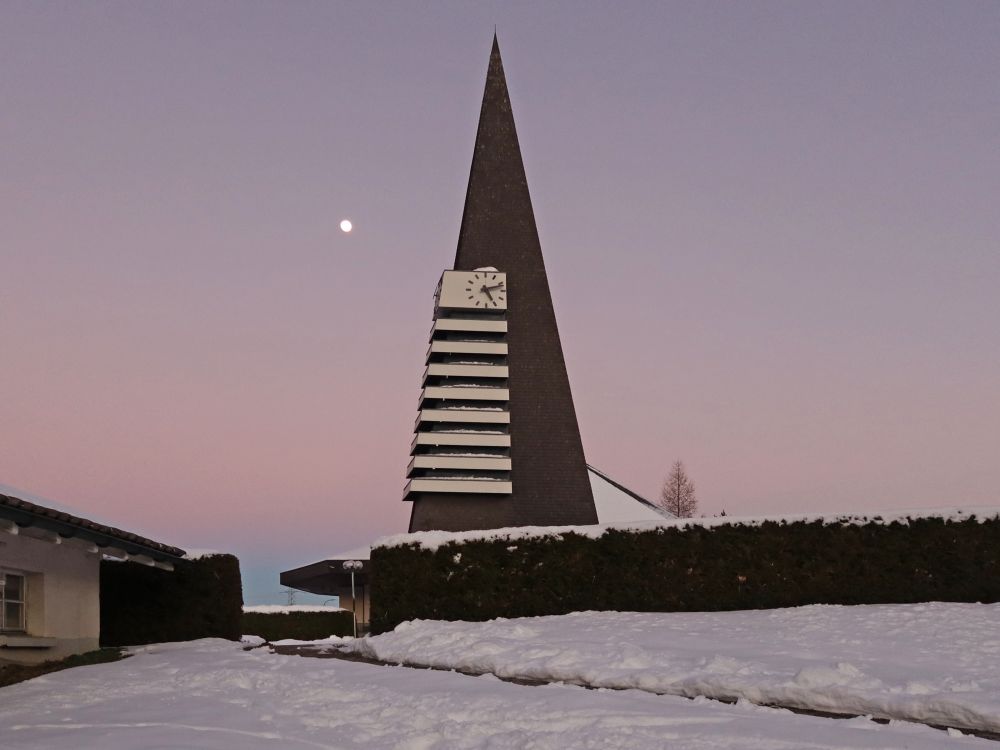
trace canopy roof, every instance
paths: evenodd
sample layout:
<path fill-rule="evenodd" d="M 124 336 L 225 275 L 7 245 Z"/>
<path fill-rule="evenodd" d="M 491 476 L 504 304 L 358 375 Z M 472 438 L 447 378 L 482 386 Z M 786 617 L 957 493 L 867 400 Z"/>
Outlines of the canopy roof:
<path fill-rule="evenodd" d="M 344 562 L 360 562 L 361 566 L 353 570 L 353 583 L 355 587 L 362 587 L 367 584 L 371 564 L 369 559 L 370 547 L 364 558 L 352 555 L 345 558 L 331 558 L 280 573 L 280 581 L 281 585 L 319 595 L 334 596 L 344 596 L 350 594 L 352 586 L 352 571 L 344 568 Z"/>

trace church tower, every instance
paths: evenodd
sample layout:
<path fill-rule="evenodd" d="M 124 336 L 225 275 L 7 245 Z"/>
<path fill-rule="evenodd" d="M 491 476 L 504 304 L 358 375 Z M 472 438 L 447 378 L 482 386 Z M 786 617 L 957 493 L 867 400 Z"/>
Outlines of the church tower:
<path fill-rule="evenodd" d="M 436 293 L 434 317 L 404 499 L 412 502 L 410 531 L 487 529 L 511 526 L 594 524 L 598 521 L 518 141 L 498 44 L 494 36 L 454 266 L 443 274 Z"/>

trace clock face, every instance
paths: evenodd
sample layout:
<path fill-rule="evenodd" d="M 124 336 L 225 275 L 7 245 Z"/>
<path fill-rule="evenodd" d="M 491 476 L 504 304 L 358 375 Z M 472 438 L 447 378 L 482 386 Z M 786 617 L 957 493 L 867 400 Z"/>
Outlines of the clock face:
<path fill-rule="evenodd" d="M 448 310 L 478 310 L 484 312 L 501 312 L 507 310 L 508 302 L 506 273 L 491 269 L 480 269 L 476 270 L 448 270 L 443 273 L 436 292 L 435 303 L 436 308 Z"/>
<path fill-rule="evenodd" d="M 506 308 L 506 288 L 503 274 L 486 271 L 479 272 L 471 272 L 466 276 L 464 289 L 470 306 L 485 308 Z"/>

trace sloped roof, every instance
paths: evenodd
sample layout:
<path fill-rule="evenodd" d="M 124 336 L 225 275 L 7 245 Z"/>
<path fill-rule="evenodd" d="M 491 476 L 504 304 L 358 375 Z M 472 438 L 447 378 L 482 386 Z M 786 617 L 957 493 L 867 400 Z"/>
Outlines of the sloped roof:
<path fill-rule="evenodd" d="M 88 540 L 100 547 L 115 547 L 136 555 L 142 554 L 161 561 L 174 560 L 184 556 L 185 550 L 149 539 L 140 535 L 80 517 L 64 511 L 44 506 L 8 494 L 0 494 L 0 517 L 11 521 L 21 527 L 38 527 L 54 532 L 65 538 L 77 537 Z"/>
<path fill-rule="evenodd" d="M 596 484 L 594 494 L 600 523 L 609 523 L 648 520 L 655 520 L 659 518 L 674 519 L 674 515 L 616 481 L 603 472 L 588 464 L 587 468 L 591 476 L 592 483 L 595 477 L 607 484 L 617 493 L 619 499 L 625 501 L 616 503 L 614 509 L 610 508 L 603 494 L 598 492 Z"/>

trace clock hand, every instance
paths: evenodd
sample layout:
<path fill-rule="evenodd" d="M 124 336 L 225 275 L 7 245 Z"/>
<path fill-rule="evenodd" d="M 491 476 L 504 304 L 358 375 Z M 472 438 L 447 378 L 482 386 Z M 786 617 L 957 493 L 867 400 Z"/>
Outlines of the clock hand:
<path fill-rule="evenodd" d="M 493 301 L 494 299 L 490 291 L 490 287 L 484 285 L 481 287 L 481 291 L 484 291 L 487 295 L 490 301 Z"/>
<path fill-rule="evenodd" d="M 484 287 L 484 289 L 494 290 L 497 289 L 501 289 L 503 288 L 503 284 L 499 284 L 492 286 L 488 287 Z"/>

